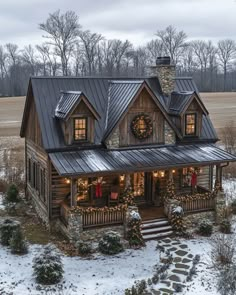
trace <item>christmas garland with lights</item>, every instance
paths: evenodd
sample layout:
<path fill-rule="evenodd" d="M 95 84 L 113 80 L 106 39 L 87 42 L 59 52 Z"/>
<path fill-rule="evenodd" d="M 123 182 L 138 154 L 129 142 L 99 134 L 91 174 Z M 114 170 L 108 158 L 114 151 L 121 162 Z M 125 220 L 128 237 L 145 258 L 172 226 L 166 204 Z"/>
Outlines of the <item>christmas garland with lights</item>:
<path fill-rule="evenodd" d="M 77 213 L 82 215 L 85 214 L 98 213 L 96 212 L 102 213 L 119 212 L 126 211 L 128 207 L 129 206 L 134 205 L 134 197 L 133 193 L 131 189 L 128 189 L 124 194 L 123 198 L 124 202 L 124 203 L 111 207 L 106 206 L 99 208 L 101 207 L 86 207 L 76 206 L 71 208 L 70 211 L 72 213 Z"/>
<path fill-rule="evenodd" d="M 153 127 L 151 118 L 146 114 L 140 114 L 135 116 L 131 123 L 131 130 L 134 136 L 139 139 L 145 139 L 151 136 L 153 132 Z M 138 128 L 139 126 L 139 121 L 142 120 L 143 120 L 145 124 L 146 127 L 144 131 L 143 129 L 142 131 Z"/>
<path fill-rule="evenodd" d="M 176 200 L 184 203 L 189 202 L 196 200 L 207 200 L 214 199 L 216 196 L 220 188 L 220 186 L 218 182 L 216 183 L 214 188 L 212 192 L 200 193 L 191 194 L 181 195 L 176 195 L 173 181 L 169 180 L 167 184 L 167 189 L 165 197 L 165 199 L 174 199 Z"/>

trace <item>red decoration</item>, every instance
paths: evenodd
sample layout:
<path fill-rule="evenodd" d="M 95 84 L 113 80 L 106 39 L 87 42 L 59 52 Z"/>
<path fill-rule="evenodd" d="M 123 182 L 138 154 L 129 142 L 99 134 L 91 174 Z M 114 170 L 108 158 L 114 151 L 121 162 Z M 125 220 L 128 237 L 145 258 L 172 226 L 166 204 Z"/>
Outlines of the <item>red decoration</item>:
<path fill-rule="evenodd" d="M 101 198 L 102 196 L 102 190 L 101 183 L 98 182 L 96 185 L 96 198 Z"/>
<path fill-rule="evenodd" d="M 192 187 L 195 187 L 197 184 L 197 176 L 196 172 L 193 172 L 191 178 L 191 183 Z"/>

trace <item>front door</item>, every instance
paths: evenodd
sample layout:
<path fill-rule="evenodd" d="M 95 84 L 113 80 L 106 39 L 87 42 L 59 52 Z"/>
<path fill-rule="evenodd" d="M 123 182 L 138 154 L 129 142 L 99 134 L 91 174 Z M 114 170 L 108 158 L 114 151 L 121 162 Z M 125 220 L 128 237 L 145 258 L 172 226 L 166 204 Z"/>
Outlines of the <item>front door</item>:
<path fill-rule="evenodd" d="M 152 173 L 151 173 L 138 172 L 133 174 L 132 183 L 133 181 L 132 186 L 133 186 L 135 202 L 138 204 L 151 204 L 152 202 Z"/>

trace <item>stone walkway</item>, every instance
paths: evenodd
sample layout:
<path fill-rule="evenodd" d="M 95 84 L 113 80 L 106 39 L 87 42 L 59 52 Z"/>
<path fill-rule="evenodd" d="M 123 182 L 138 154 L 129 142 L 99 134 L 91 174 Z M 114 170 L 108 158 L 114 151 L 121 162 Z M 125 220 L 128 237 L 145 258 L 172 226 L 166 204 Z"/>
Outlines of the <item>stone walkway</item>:
<path fill-rule="evenodd" d="M 175 290 L 176 284 L 181 285 L 185 288 L 186 279 L 192 266 L 193 258 L 194 258 L 189 249 L 188 246 L 180 242 L 180 241 L 167 238 L 162 240 L 158 242 L 160 246 L 164 247 L 165 251 L 169 250 L 173 257 L 173 262 L 170 267 L 167 271 L 167 276 L 165 280 L 160 280 L 155 289 L 159 291 L 152 290 L 152 294 L 157 295 L 163 295 L 178 294 Z"/>

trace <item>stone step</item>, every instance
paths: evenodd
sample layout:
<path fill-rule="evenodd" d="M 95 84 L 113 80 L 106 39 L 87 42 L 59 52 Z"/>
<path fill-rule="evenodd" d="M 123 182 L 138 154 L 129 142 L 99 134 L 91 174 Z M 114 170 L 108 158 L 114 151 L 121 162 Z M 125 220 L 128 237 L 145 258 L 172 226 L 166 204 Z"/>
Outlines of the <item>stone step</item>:
<path fill-rule="evenodd" d="M 159 221 L 165 221 L 168 219 L 166 218 L 157 218 L 155 219 L 150 219 L 142 221 L 142 224 L 147 224 Z"/>
<path fill-rule="evenodd" d="M 142 235 L 146 235 L 150 234 L 159 233 L 167 231 L 171 231 L 172 229 L 173 228 L 169 225 L 165 225 L 167 226 L 158 227 L 154 227 L 146 229 L 142 229 L 141 231 Z"/>
<path fill-rule="evenodd" d="M 173 232 L 172 230 L 168 231 L 167 231 L 159 233 L 152 234 L 146 235 L 143 236 L 143 238 L 145 241 L 154 240 L 165 238 L 170 236 L 174 233 Z"/>
<path fill-rule="evenodd" d="M 142 223 L 142 229 L 146 229 L 151 228 L 161 227 L 169 224 L 168 220 L 163 220 L 159 221 L 158 220 L 148 223 Z"/>

